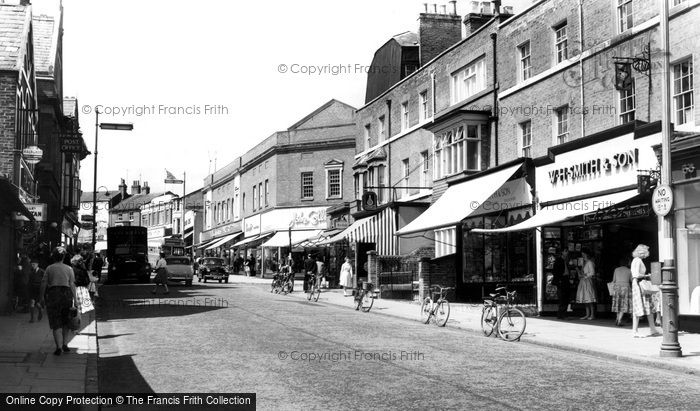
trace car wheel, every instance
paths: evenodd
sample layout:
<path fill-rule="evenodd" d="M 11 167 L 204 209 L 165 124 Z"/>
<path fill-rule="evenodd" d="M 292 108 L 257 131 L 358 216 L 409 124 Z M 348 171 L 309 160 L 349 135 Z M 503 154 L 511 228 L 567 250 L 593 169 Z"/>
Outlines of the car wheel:
<path fill-rule="evenodd" d="M 207 278 L 205 275 L 203 278 L 203 282 L 206 283 L 207 282 Z"/>
<path fill-rule="evenodd" d="M 222 283 L 222 280 L 220 279 L 217 281 L 220 283 Z"/>
<path fill-rule="evenodd" d="M 186 282 L 185 280 L 185 285 L 187 286 L 191 286 L 192 284 L 192 280 L 187 280 Z"/>
<path fill-rule="evenodd" d="M 227 277 L 224 281 L 226 283 L 228 283 L 229 282 Z"/>

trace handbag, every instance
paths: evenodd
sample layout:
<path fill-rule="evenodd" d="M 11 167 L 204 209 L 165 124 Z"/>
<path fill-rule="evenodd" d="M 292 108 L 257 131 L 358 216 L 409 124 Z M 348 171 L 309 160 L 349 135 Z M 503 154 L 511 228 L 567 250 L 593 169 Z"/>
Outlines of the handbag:
<path fill-rule="evenodd" d="M 80 320 L 80 316 L 78 315 L 78 311 L 77 307 L 71 307 L 69 310 L 69 322 L 68 326 L 70 330 L 76 331 L 80 329 L 81 322 Z"/>
<path fill-rule="evenodd" d="M 638 284 L 642 293 L 643 294 L 648 295 L 652 295 L 660 291 L 659 287 L 652 284 L 650 280 L 646 279 L 638 280 Z"/>
<path fill-rule="evenodd" d="M 607 285 L 609 293 L 612 297 L 614 294 L 614 282 L 608 282 Z"/>

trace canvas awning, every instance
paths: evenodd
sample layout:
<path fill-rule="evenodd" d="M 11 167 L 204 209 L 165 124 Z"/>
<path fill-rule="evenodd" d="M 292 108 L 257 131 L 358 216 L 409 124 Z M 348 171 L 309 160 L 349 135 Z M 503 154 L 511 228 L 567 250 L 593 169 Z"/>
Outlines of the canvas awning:
<path fill-rule="evenodd" d="M 449 187 L 436 202 L 414 220 L 404 227 L 396 232 L 397 236 L 427 231 L 456 225 L 472 213 L 521 168 L 523 164 L 518 164 L 499 171 L 466 181 Z"/>
<path fill-rule="evenodd" d="M 270 231 L 269 233 L 253 236 L 242 240 L 232 245 L 232 247 L 238 247 L 252 243 L 259 240 L 262 240 L 273 234 Z"/>
<path fill-rule="evenodd" d="M 288 247 L 290 243 L 290 231 L 279 231 L 260 246 L 265 247 Z M 291 230 L 291 244 L 293 245 L 306 240 L 310 238 L 318 236 L 323 230 L 309 230 L 297 231 Z"/>
<path fill-rule="evenodd" d="M 525 230 L 543 226 L 546 226 L 562 222 L 571 218 L 605 209 L 616 205 L 622 202 L 630 199 L 638 195 L 638 191 L 635 189 L 606 195 L 597 196 L 579 200 L 557 204 L 548 206 L 539 210 L 535 215 L 526 220 L 512 226 L 494 229 L 482 229 L 476 228 L 471 230 L 471 232 L 480 233 L 498 233 Z"/>
<path fill-rule="evenodd" d="M 219 247 L 232 240 L 241 234 L 241 232 L 236 233 L 232 234 L 222 237 L 221 239 L 215 241 L 206 247 L 206 251 L 207 250 L 214 248 Z"/>
<path fill-rule="evenodd" d="M 341 229 L 333 229 L 329 230 L 323 231 L 316 236 L 307 239 L 302 241 L 294 245 L 298 247 L 307 248 L 316 247 L 322 245 L 322 243 L 331 238 L 342 231 Z"/>

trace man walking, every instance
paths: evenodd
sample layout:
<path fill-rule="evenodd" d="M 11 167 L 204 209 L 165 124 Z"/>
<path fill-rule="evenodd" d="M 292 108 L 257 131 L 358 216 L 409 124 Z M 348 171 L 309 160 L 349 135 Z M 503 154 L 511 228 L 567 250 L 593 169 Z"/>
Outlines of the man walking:
<path fill-rule="evenodd" d="M 560 256 L 556 254 L 556 250 L 553 246 L 549 251 L 555 256 L 553 267 L 553 275 L 551 284 L 557 287 L 558 306 L 557 317 L 559 319 L 566 319 L 567 308 L 570 300 L 569 290 L 570 286 L 569 274 L 567 265 L 568 251 L 566 248 L 563 249 Z"/>

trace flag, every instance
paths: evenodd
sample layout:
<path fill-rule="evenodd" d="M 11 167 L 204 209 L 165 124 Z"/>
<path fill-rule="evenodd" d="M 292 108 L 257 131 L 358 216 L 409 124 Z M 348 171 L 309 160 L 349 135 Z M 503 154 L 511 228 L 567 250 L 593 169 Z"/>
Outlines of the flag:
<path fill-rule="evenodd" d="M 178 179 L 170 172 L 166 169 L 166 175 L 165 184 L 183 184 L 184 182 L 183 180 L 179 179 Z"/>

